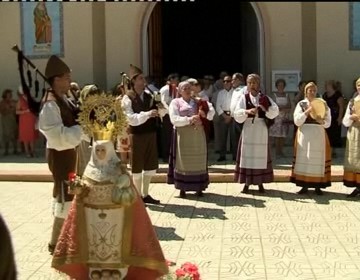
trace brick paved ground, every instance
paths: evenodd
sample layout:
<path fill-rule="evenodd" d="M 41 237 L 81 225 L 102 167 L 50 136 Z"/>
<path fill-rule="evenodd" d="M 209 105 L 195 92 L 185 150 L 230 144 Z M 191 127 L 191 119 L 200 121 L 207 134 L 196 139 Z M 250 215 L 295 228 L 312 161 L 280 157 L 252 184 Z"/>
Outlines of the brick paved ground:
<path fill-rule="evenodd" d="M 334 183 L 324 196 L 317 196 L 312 193 L 305 196 L 296 195 L 297 188 L 288 183 L 273 183 L 266 186 L 268 190 L 266 194 L 260 195 L 255 191 L 248 195 L 241 194 L 239 184 L 227 183 L 211 184 L 204 197 L 199 199 L 191 195 L 186 199 L 180 199 L 177 192 L 170 186 L 163 184 L 153 184 L 150 192 L 164 203 L 159 206 L 151 206 L 147 208 L 156 230 L 164 252 L 167 258 L 180 264 L 186 261 L 193 261 L 199 265 L 203 280 L 224 279 L 228 280 L 265 279 L 269 280 L 292 279 L 360 279 L 360 199 L 346 199 L 345 194 L 351 192 L 339 183 Z M 12 233 L 20 279 L 64 279 L 50 268 L 51 259 L 47 251 L 47 243 L 49 238 L 51 223 L 50 207 L 51 183 L 0 182 L 0 211 L 4 216 Z"/>

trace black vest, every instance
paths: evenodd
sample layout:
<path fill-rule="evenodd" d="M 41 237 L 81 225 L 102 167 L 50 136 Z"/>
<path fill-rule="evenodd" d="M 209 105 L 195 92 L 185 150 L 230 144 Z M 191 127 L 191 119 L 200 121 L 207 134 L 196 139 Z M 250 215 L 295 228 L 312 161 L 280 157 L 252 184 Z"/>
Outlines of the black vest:
<path fill-rule="evenodd" d="M 140 113 L 141 111 L 145 112 L 149 111 L 153 109 L 157 109 L 155 103 L 154 105 L 153 99 L 151 95 L 145 92 L 143 94 L 143 101 L 137 93 L 134 97 L 129 96 L 132 102 L 132 109 L 134 113 Z M 156 126 L 156 118 L 149 118 L 144 124 L 137 126 L 130 126 L 130 133 L 133 134 L 140 134 L 152 132 L 156 132 L 157 127 Z"/>

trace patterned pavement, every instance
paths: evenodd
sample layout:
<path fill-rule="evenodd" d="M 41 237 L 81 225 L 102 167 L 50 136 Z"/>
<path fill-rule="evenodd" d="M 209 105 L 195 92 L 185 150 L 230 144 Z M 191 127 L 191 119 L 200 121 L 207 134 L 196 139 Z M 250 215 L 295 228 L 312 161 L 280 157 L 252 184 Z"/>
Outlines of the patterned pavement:
<path fill-rule="evenodd" d="M 167 259 L 174 261 L 179 265 L 187 261 L 197 263 L 203 280 L 225 279 L 230 280 L 255 280 L 265 279 L 269 280 L 292 279 L 354 279 L 360 280 L 360 199 L 347 199 L 346 194 L 351 192 L 339 183 L 334 183 L 322 197 L 311 193 L 302 197 L 294 193 L 299 189 L 288 183 L 274 183 L 266 185 L 267 192 L 261 196 L 255 189 L 249 195 L 241 194 L 239 185 L 232 183 L 217 183 L 210 185 L 202 199 L 189 194 L 187 199 L 181 199 L 173 188 L 165 184 L 152 184 L 151 193 L 162 201 L 163 205 L 147 207 Z M 52 219 L 50 213 L 51 183 L 21 182 L 0 182 L 0 209 L 11 231 L 16 255 L 16 260 L 20 279 L 67 279 L 50 269 L 51 259 L 47 251 L 47 242 L 49 238 Z"/>

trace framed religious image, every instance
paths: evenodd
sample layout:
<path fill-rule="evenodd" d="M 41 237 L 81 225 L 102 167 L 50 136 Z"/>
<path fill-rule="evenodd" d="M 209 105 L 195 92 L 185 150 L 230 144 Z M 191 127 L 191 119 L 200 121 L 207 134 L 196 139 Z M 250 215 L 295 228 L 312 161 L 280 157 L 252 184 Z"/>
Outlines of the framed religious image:
<path fill-rule="evenodd" d="M 280 79 L 281 78 L 285 80 L 286 84 L 285 91 L 288 92 L 297 92 L 298 90 L 298 83 L 300 82 L 301 78 L 301 72 L 297 70 L 273 70 L 272 73 L 272 90 L 273 92 L 277 90 L 275 84 L 276 80 Z"/>
<path fill-rule="evenodd" d="M 62 2 L 24 2 L 20 4 L 21 30 L 21 42 L 22 50 L 27 57 L 32 58 L 47 58 L 52 55 L 56 55 L 60 57 L 64 57 L 63 32 L 63 17 Z"/>
<path fill-rule="evenodd" d="M 350 2 L 349 5 L 349 49 L 352 50 L 360 50 L 360 2 Z"/>

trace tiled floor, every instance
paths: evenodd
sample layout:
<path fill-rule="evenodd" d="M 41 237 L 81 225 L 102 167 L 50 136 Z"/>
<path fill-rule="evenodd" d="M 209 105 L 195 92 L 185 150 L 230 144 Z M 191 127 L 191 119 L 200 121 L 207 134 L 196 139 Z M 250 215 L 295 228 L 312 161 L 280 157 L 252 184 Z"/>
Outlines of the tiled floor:
<path fill-rule="evenodd" d="M 295 194 L 298 189 L 291 184 L 285 183 L 268 184 L 266 194 L 260 196 L 255 189 L 248 195 L 241 194 L 239 185 L 230 183 L 211 184 L 204 197 L 199 199 L 191 194 L 185 199 L 180 199 L 177 192 L 170 186 L 163 184 L 153 184 L 151 193 L 162 201 L 163 205 L 147 207 L 167 259 L 174 261 L 179 265 L 186 261 L 192 261 L 199 265 L 203 280 L 225 279 L 229 280 L 323 279 L 327 280 L 360 279 L 360 199 L 347 199 L 345 194 L 351 192 L 339 183 L 333 183 L 324 196 L 317 196 L 313 193 L 303 196 Z M 14 183 L 0 182 L 0 211 L 4 216 L 12 233 L 20 279 L 65 279 L 50 268 L 51 259 L 46 248 L 51 226 L 50 203 L 51 183 Z"/>

